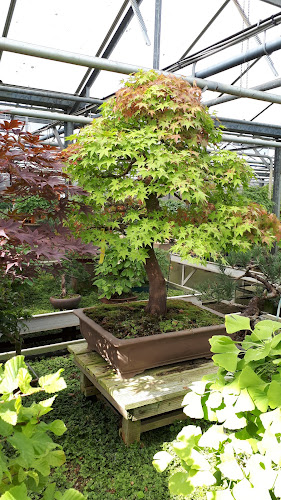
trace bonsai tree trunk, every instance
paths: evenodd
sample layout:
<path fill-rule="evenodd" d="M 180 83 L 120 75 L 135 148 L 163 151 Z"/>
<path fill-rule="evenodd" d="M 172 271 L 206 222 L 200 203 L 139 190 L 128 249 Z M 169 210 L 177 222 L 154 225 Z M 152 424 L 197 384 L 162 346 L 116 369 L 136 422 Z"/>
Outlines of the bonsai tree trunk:
<path fill-rule="evenodd" d="M 66 281 L 65 274 L 62 274 L 61 279 L 61 297 L 64 298 L 65 298 L 67 294 L 66 293 Z"/>
<path fill-rule="evenodd" d="M 148 253 L 148 258 L 146 259 L 145 268 L 148 277 L 149 283 L 149 299 L 145 311 L 149 314 L 160 316 L 165 316 L 167 309 L 167 298 L 166 283 L 159 265 L 153 248 L 149 246 Z"/>
<path fill-rule="evenodd" d="M 14 343 L 15 347 L 16 355 L 20 355 L 21 354 L 22 340 L 20 336 L 19 330 L 18 332 L 16 332 L 14 339 Z"/>

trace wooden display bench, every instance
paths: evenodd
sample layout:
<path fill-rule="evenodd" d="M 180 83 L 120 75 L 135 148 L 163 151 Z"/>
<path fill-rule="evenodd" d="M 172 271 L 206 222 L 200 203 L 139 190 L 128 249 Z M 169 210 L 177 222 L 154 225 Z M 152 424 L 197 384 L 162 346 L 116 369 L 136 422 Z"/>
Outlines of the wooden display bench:
<path fill-rule="evenodd" d="M 188 387 L 192 382 L 200 380 L 204 375 L 215 372 L 217 368 L 213 363 L 204 359 L 180 363 L 151 369 L 129 379 L 122 380 L 99 354 L 88 349 L 87 341 L 81 341 L 81 343 L 68 346 L 69 352 L 74 355 L 74 361 L 81 372 L 81 391 L 87 397 L 94 395 L 108 403 L 122 416 L 122 423 L 120 434 L 126 445 L 139 441 L 141 433 L 169 424 L 177 420 L 182 420 L 186 418 L 181 406 L 184 395 L 188 392 Z"/>

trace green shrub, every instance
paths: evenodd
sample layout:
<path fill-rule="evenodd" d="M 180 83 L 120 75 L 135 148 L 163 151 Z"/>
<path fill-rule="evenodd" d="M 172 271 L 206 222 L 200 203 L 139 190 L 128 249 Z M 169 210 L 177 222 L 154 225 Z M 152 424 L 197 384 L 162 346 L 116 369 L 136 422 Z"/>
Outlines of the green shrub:
<path fill-rule="evenodd" d="M 219 302 L 222 300 L 231 300 L 235 297 L 236 283 L 228 274 L 225 267 L 220 263 L 219 267 L 220 269 L 220 274 L 216 274 L 213 280 L 207 280 L 200 283 L 197 287 L 198 291 L 202 294 L 202 300 L 208 300 L 213 299 Z"/>
<path fill-rule="evenodd" d="M 249 186 L 243 190 L 242 195 L 244 196 L 245 200 L 246 203 L 252 202 L 256 203 L 264 207 L 269 213 L 272 212 L 273 207 L 273 203 L 271 199 L 269 199 L 268 190 L 268 186 Z"/>
<path fill-rule="evenodd" d="M 204 377 L 202 381 L 191 384 L 190 391 L 183 399 L 184 411 L 188 417 L 205 419 L 215 423 L 204 433 L 194 425 L 184 427 L 173 444 L 173 450 L 181 461 L 183 470 L 172 475 L 169 482 L 170 494 L 186 496 L 192 494 L 196 487 L 204 485 L 208 487 L 207 500 L 240 500 L 251 499 L 270 500 L 280 498 L 281 492 L 281 329 L 281 323 L 267 320 L 260 321 L 252 332 L 249 318 L 229 314 L 226 318 L 226 329 L 228 334 L 233 334 L 241 330 L 250 332 L 239 345 L 228 336 L 215 336 L 210 340 L 214 363 L 218 366 L 218 373 Z M 168 452 L 159 452 L 154 457 L 154 466 L 162 472 L 174 458 Z"/>
<path fill-rule="evenodd" d="M 127 255 L 123 260 L 120 256 L 113 248 L 108 248 L 105 253 L 104 261 L 96 266 L 96 278 L 92 283 L 99 288 L 100 297 L 105 297 L 109 299 L 115 295 L 129 294 L 133 287 L 141 287 L 148 284 L 147 276 L 144 267 L 144 263 L 137 260 L 130 260 Z M 165 278 L 168 274 L 169 264 L 169 256 L 168 252 L 159 249 L 155 249 L 155 253 L 162 272 Z"/>
<path fill-rule="evenodd" d="M 0 272 L 0 340 L 9 341 L 15 345 L 17 353 L 20 353 L 21 346 L 20 327 L 24 325 L 24 319 L 28 319 L 29 315 L 24 306 L 24 292 L 26 284 L 18 279 L 13 280 L 9 277 Z"/>
<path fill-rule="evenodd" d="M 17 199 L 14 205 L 13 209 L 17 212 L 26 216 L 30 216 L 38 214 L 46 216 L 50 212 L 54 212 L 55 205 L 54 201 L 49 201 L 43 198 L 38 195 L 23 197 Z"/>

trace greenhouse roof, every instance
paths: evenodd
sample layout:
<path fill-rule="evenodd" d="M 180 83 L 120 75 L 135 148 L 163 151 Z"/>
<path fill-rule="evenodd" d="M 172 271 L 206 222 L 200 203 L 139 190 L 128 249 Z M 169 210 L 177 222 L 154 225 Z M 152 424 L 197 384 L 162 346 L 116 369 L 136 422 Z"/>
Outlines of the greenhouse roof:
<path fill-rule="evenodd" d="M 99 103 L 121 86 L 120 81 L 139 67 L 164 69 L 197 81 L 203 90 L 203 100 L 221 120 L 226 128 L 224 141 L 230 147 L 236 149 L 242 136 L 243 147 L 252 153 L 272 156 L 273 149 L 268 145 L 277 146 L 281 136 L 280 115 L 281 91 L 281 60 L 280 56 L 281 0 L 198 0 L 192 3 L 185 0 L 102 0 L 82 0 L 80 4 L 71 0 L 40 2 L 33 0 L 2 0 L 0 6 L 0 55 L 1 59 L 0 110 L 8 114 L 25 116 L 31 131 L 40 131 L 43 138 L 59 141 L 64 122 L 70 124 L 64 128 L 68 134 L 74 121 L 79 127 L 97 115 Z M 107 59 L 110 71 L 96 68 L 97 58 L 101 58 L 103 68 Z M 230 95 L 236 92 L 236 98 Z"/>

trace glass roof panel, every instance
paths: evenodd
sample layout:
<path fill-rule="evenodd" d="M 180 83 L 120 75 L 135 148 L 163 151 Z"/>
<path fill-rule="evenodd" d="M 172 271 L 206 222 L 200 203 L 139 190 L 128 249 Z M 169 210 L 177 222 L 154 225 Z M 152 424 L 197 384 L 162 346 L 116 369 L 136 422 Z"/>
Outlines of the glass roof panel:
<path fill-rule="evenodd" d="M 43 3 L 36 0 L 20 0 L 16 5 L 9 32 L 8 38 L 20 41 L 73 52 L 95 56 L 107 32 L 123 4 L 123 0 L 83 0 L 79 5 L 73 0 L 49 0 Z M 223 4 L 223 0 L 197 0 L 196 4 L 184 0 L 163 0 L 160 60 L 160 69 L 178 60 Z M 74 93 L 88 68 L 5 52 L 0 63 L 2 82 L 14 85 L 26 86 L 64 92 Z M 135 15 L 108 59 L 152 68 L 153 54 L 154 22 L 155 1 L 142 0 L 140 8 L 147 30 L 152 45 L 146 45 L 138 20 Z M 231 0 L 209 28 L 191 50 L 190 55 L 245 28 L 247 24 L 243 20 L 235 4 L 239 0 Z M 251 63 L 240 65 L 209 77 L 208 79 L 228 84 L 238 79 L 235 85 L 247 88 L 275 79 L 272 69 L 266 59 L 262 58 L 240 79 L 241 74 Z M 211 110 L 222 116 L 250 120 L 266 107 L 268 103 L 244 99 L 241 99 L 212 107 Z M 202 60 L 196 63 L 195 69 L 190 65 L 178 71 L 176 74 L 191 75 L 193 70 L 199 71 L 231 58 L 257 46 L 258 42 L 254 37 Z M 114 92 L 120 85 L 120 80 L 127 77 L 119 74 L 102 71 L 90 90 L 90 96 L 102 98 Z M 279 12 L 279 8 L 259 0 L 241 0 L 240 4 L 252 24 Z M 279 105 L 273 104 L 258 120 L 279 124 Z M 264 33 L 259 34 L 261 42 L 277 39 L 280 35 L 280 24 Z M 0 30 L 3 30 L 10 2 L 5 0 L 0 3 Z M 279 51 L 270 55 L 277 73 L 281 76 L 281 63 Z M 205 91 L 203 97 L 204 102 L 215 98 L 219 93 Z M 279 95 L 280 89 L 274 89 L 269 92 Z"/>

